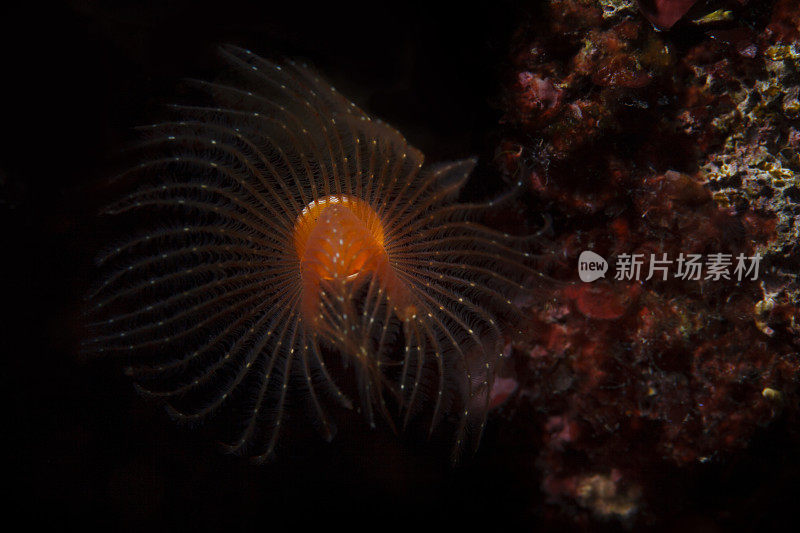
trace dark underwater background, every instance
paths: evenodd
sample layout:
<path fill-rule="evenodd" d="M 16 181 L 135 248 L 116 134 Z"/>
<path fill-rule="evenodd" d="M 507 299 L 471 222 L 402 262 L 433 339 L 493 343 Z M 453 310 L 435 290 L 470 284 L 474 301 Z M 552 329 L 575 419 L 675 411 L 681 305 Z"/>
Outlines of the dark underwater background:
<path fill-rule="evenodd" d="M 482 160 L 463 198 L 478 199 L 495 193 L 506 185 L 492 163 L 499 137 L 501 83 L 507 69 L 511 36 L 534 2 L 436 5 L 420 2 L 363 3 L 132 1 L 108 3 L 77 0 L 50 4 L 21 4 L 2 8 L 3 142 L 0 151 L 0 220 L 5 236 L 6 315 L 2 349 L 7 387 L 5 436 L 15 450 L 5 453 L 13 508 L 24 512 L 25 525 L 98 530 L 162 531 L 258 529 L 307 526 L 334 528 L 366 525 L 372 529 L 402 525 L 412 531 L 436 526 L 452 529 L 484 523 L 496 530 L 522 526 L 529 530 L 616 530 L 627 525 L 610 519 L 574 523 L 568 509 L 550 513 L 531 447 L 535 447 L 519 413 L 493 416 L 476 457 L 452 470 L 437 449 L 394 437 L 386 427 L 371 431 L 357 416 L 340 422 L 339 433 L 330 445 L 314 437 L 282 445 L 276 460 L 260 467 L 221 453 L 204 433 L 176 426 L 159 407 L 139 398 L 117 362 L 79 358 L 81 297 L 94 281 L 92 261 L 108 237 L 95 213 L 116 192 L 102 184 L 115 168 L 115 156 L 134 136 L 132 127 L 158 119 L 162 104 L 180 94 L 181 77 L 214 78 L 218 43 L 234 43 L 271 58 L 289 57 L 308 60 L 345 95 L 398 129 L 433 162 L 477 155 Z M 670 469 L 644 474 L 663 480 L 663 494 L 647 512 L 649 518 L 626 526 L 664 531 L 724 531 L 755 526 L 783 529 L 794 516 L 800 466 L 797 429 L 780 420 L 756 434 L 747 448 L 723 463 L 697 469 Z M 700 38 L 692 29 L 671 37 L 688 42 Z"/>

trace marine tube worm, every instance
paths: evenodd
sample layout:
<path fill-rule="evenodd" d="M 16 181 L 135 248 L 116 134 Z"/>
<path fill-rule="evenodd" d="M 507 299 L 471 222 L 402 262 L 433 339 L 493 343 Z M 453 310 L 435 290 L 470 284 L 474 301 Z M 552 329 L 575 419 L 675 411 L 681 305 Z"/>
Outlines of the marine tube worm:
<path fill-rule="evenodd" d="M 496 361 L 502 350 L 504 331 L 519 312 L 511 300 L 539 282 L 530 250 L 533 240 L 491 230 L 474 220 L 494 204 L 459 204 L 454 200 L 476 163 L 471 159 L 424 168 L 423 155 L 391 127 L 370 117 L 303 65 L 273 64 L 246 50 L 228 46 L 220 50 L 229 67 L 216 82 L 191 81 L 203 103 L 171 106 L 175 119 L 143 128 L 145 139 L 137 149 L 144 161 L 122 173 L 123 180 L 133 184 L 130 193 L 105 211 L 123 226 L 137 228 L 98 259 L 105 276 L 89 297 L 92 337 L 85 344 L 89 352 L 124 355 L 140 392 L 163 400 L 174 417 L 187 421 L 216 420 L 230 450 L 260 459 L 272 456 L 293 397 L 298 398 L 325 438 L 333 438 L 336 405 L 358 408 L 372 425 L 378 418 L 404 428 L 410 421 L 429 432 L 447 422 L 455 453 L 478 441 L 485 421 Z"/>

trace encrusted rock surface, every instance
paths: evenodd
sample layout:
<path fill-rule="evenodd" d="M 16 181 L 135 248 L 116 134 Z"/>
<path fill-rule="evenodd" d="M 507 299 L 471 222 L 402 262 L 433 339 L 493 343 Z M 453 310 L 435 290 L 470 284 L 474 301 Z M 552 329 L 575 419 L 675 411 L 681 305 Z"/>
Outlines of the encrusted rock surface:
<path fill-rule="evenodd" d="M 649 523 L 665 503 L 662 471 L 684 472 L 688 479 L 706 465 L 732 462 L 765 430 L 780 424 L 797 427 L 800 392 L 800 248 L 800 139 L 799 8 L 796 2 L 721 2 L 692 6 L 695 2 L 640 2 L 642 15 L 630 1 L 549 0 L 521 26 L 515 36 L 503 107 L 504 137 L 497 155 L 508 177 L 523 177 L 531 184 L 531 205 L 552 217 L 549 275 L 566 283 L 554 289 L 548 305 L 531 311 L 528 327 L 510 359 L 520 386 L 499 412 L 513 421 L 525 416 L 538 450 L 535 462 L 551 512 L 581 524 L 618 519 L 628 524 Z M 650 271 L 650 259 L 665 255 L 673 263 L 682 254 L 730 254 L 730 275 L 683 279 Z M 578 255 L 588 249 L 610 260 L 606 278 L 590 284 L 577 281 Z M 615 276 L 615 262 L 628 253 L 644 257 L 640 279 Z M 738 257 L 761 257 L 758 276 L 736 276 L 733 269 Z M 670 7 L 698 16 L 673 21 L 658 10 Z"/>

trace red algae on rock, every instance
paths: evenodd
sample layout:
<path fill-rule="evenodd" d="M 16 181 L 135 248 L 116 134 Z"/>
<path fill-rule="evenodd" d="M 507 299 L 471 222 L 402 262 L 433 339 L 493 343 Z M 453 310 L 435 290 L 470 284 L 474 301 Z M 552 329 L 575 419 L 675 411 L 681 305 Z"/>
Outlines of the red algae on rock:
<path fill-rule="evenodd" d="M 662 506 L 679 507 L 680 502 L 660 500 L 659 471 L 670 469 L 690 476 L 709 463 L 724 464 L 741 453 L 764 428 L 779 420 L 797 423 L 800 394 L 800 247 L 800 130 L 799 5 L 786 0 L 756 7 L 734 1 L 735 16 L 710 26 L 688 23 L 660 33 L 624 2 L 545 1 L 546 16 L 536 17 L 516 33 L 503 106 L 503 136 L 497 152 L 500 168 L 511 177 L 525 176 L 531 186 L 530 203 L 553 218 L 550 275 L 572 283 L 552 290 L 553 305 L 532 311 L 522 339 L 514 344 L 519 388 L 509 403 L 534 410 L 532 437 L 538 443 L 536 462 L 549 511 L 579 524 L 612 519 L 638 524 L 651 524 Z M 686 279 L 647 277 L 651 257 L 720 254 L 762 257 L 758 279 Z M 648 19 L 663 29 L 672 26 L 695 2 L 639 2 Z M 577 257 L 587 249 L 607 259 L 611 266 L 604 279 L 589 283 L 577 281 Z M 644 275 L 638 280 L 614 280 L 614 262 L 624 254 L 642 254 Z"/>
<path fill-rule="evenodd" d="M 566 297 L 573 300 L 578 311 L 587 318 L 606 320 L 612 320 L 620 318 L 632 304 L 641 291 L 640 285 L 635 283 L 626 285 L 622 284 L 599 283 L 597 284 L 574 285 L 566 288 L 563 292 Z"/>

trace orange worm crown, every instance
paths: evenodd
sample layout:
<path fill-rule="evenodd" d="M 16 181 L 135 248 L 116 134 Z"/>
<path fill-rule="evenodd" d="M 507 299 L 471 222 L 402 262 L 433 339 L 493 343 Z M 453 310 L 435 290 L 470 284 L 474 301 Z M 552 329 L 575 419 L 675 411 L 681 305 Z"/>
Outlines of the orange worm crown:
<path fill-rule="evenodd" d="M 368 116 L 304 66 L 273 64 L 246 50 L 226 46 L 220 51 L 231 67 L 218 82 L 191 81 L 204 97 L 202 104 L 172 106 L 175 119 L 143 128 L 147 138 L 141 144 L 142 161 L 119 177 L 136 185 L 132 192 L 105 210 L 139 231 L 108 250 L 98 261 L 106 276 L 90 296 L 93 336 L 85 342 L 87 352 L 124 355 L 130 362 L 129 370 L 142 394 L 163 399 L 172 415 L 183 421 L 215 420 L 230 450 L 265 459 L 273 454 L 289 404 L 290 390 L 302 390 L 306 410 L 327 439 L 336 431 L 330 402 L 351 409 L 350 395 L 357 394 L 364 416 L 374 425 L 376 411 L 389 421 L 427 417 L 428 433 L 444 422 L 453 429 L 455 452 L 478 440 L 484 424 L 496 361 L 502 350 L 504 331 L 518 313 L 511 298 L 532 291 L 542 277 L 531 267 L 534 256 L 528 251 L 536 239 L 513 237 L 478 224 L 473 219 L 498 204 L 459 204 L 453 201 L 476 163 L 467 160 L 423 168 L 423 155 L 391 127 Z"/>

